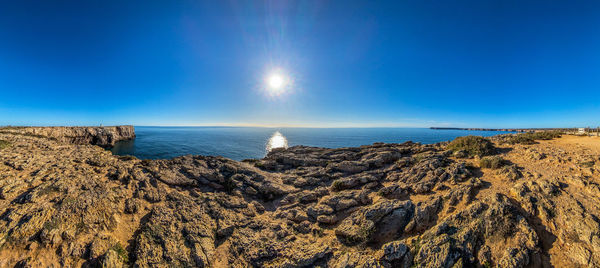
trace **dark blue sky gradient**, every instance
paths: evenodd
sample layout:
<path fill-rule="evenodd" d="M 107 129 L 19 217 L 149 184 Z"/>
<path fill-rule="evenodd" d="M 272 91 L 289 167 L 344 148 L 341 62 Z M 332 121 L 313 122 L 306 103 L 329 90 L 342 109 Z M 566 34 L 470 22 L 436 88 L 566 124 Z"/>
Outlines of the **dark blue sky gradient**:
<path fill-rule="evenodd" d="M 478 127 L 563 127 L 600 125 L 600 1 L 414 1 L 5 1 L 0 4 L 0 125 L 93 125 L 102 124 L 171 125 L 219 125 L 223 124 L 321 126 L 451 126 Z M 264 79 L 274 67 L 283 70 L 294 82 L 282 95 L 272 96 L 265 91 Z"/>

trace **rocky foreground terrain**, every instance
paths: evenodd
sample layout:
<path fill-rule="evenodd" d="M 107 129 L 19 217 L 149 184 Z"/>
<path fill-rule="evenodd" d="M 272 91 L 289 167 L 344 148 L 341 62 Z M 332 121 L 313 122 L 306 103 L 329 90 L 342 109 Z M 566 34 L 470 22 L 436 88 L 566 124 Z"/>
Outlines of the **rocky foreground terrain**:
<path fill-rule="evenodd" d="M 133 157 L 117 157 L 98 146 L 72 144 L 72 140 L 43 134 L 27 135 L 28 130 L 0 131 L 0 267 L 124 267 L 493 267 L 600 267 L 600 138 L 566 136 L 550 140 L 513 139 L 509 136 L 494 137 L 490 140 L 471 137 L 448 143 L 425 145 L 410 142 L 399 144 L 376 144 L 354 148 L 329 149 L 300 146 L 272 151 L 264 159 L 239 162 L 219 157 L 187 156 L 166 160 L 139 160 Z"/>

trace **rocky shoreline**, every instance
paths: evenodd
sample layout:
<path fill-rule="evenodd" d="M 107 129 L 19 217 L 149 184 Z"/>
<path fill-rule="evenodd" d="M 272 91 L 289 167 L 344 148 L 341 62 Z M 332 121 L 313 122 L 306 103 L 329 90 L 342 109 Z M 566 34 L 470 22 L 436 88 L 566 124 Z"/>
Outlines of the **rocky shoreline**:
<path fill-rule="evenodd" d="M 62 142 L 74 144 L 86 144 L 97 145 L 106 148 L 112 147 L 119 141 L 130 140 L 135 138 L 135 131 L 133 126 L 129 125 L 123 125 L 121 126 L 97 127 L 0 127 L 0 132 L 9 134 L 45 137 L 57 140 Z"/>
<path fill-rule="evenodd" d="M 352 148 L 331 149 L 300 146 L 274 150 L 263 159 L 236 161 L 220 157 L 185 156 L 167 160 L 146 160 L 115 156 L 95 144 L 106 146 L 120 137 L 131 138 L 134 133 L 125 131 L 95 139 L 92 131 L 60 129 L 66 139 L 50 128 L 35 130 L 8 130 L 0 128 L 0 175 L 0 267 L 39 267 L 125 267 L 403 267 L 541 267 L 552 266 L 587 267 L 600 266 L 600 145 L 600 140 L 590 137 L 533 136 L 522 139 L 507 135 L 489 138 L 460 138 L 452 142 L 427 145 L 409 142 L 398 144 L 376 144 Z M 84 133 L 82 138 L 73 138 L 73 133 Z"/>

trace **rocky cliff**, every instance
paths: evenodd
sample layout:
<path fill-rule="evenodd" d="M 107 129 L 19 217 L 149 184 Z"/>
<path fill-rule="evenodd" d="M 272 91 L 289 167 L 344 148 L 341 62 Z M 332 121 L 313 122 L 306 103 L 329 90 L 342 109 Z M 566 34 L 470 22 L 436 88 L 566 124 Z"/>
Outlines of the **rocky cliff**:
<path fill-rule="evenodd" d="M 0 132 L 7 132 L 18 133 L 27 135 L 48 137 L 63 142 L 74 144 L 86 144 L 97 145 L 105 148 L 114 146 L 116 142 L 123 140 L 130 140 L 135 138 L 135 134 L 134 127 L 130 125 L 126 125 L 122 126 L 96 127 L 12 127 L 0 128 Z"/>
<path fill-rule="evenodd" d="M 130 157 L 117 157 L 94 145 L 77 146 L 47 137 L 0 132 L 0 203 L 0 267 L 92 266 L 117 267 L 291 267 L 538 267 L 549 266 L 587 267 L 600 265 L 600 176 L 598 139 L 586 137 L 567 137 L 525 145 L 504 143 L 505 138 L 461 140 L 452 144 L 376 144 L 354 148 L 330 149 L 300 146 L 276 150 L 263 159 L 239 162 L 219 157 L 185 156 L 167 160 L 140 160 Z M 471 149 L 482 144 L 485 151 Z"/>

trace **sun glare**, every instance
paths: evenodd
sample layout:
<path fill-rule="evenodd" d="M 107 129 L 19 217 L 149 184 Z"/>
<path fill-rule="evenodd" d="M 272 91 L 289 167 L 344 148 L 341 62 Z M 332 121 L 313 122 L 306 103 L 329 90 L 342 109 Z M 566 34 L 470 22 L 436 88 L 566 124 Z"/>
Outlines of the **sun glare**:
<path fill-rule="evenodd" d="M 266 149 L 267 153 L 276 148 L 287 148 L 288 146 L 287 139 L 278 131 L 276 131 L 271 137 L 267 143 Z"/>
<path fill-rule="evenodd" d="M 268 87 L 273 90 L 278 90 L 285 86 L 285 84 L 286 82 L 284 77 L 280 74 L 272 74 L 268 77 L 267 81 Z"/>
<path fill-rule="evenodd" d="M 264 73 L 262 79 L 260 88 L 265 94 L 271 98 L 276 98 L 278 99 L 294 91 L 296 86 L 294 76 L 290 73 L 283 69 L 279 68 L 271 68 Z"/>

